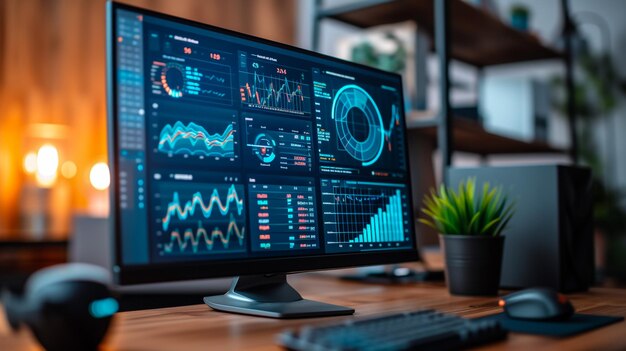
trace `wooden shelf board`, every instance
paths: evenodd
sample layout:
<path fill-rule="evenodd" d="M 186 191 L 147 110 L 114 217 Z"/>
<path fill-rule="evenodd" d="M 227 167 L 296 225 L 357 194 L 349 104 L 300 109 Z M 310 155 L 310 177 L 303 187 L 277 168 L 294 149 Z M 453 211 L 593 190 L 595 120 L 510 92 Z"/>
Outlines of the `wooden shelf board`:
<path fill-rule="evenodd" d="M 566 149 L 558 148 L 554 147 L 543 141 L 525 141 L 511 138 L 486 131 L 478 122 L 461 117 L 456 117 L 453 122 L 453 142 L 454 150 L 484 155 L 503 154 L 527 154 L 536 153 L 559 154 L 567 153 Z M 437 124 L 435 119 L 429 122 L 424 120 L 417 124 L 408 123 L 409 130 L 414 130 L 420 135 L 436 140 L 437 136 Z"/>
<path fill-rule="evenodd" d="M 543 44 L 533 36 L 515 29 L 504 23 L 496 17 L 471 5 L 459 0 L 453 0 L 451 8 L 451 35 L 452 41 L 450 47 L 451 57 L 478 67 L 518 62 L 546 59 L 554 59 L 564 57 L 558 51 Z M 319 18 L 330 18 L 363 28 L 406 21 L 414 21 L 432 38 L 434 34 L 434 0 L 370 0 L 351 5 L 326 9 L 319 13 Z"/>

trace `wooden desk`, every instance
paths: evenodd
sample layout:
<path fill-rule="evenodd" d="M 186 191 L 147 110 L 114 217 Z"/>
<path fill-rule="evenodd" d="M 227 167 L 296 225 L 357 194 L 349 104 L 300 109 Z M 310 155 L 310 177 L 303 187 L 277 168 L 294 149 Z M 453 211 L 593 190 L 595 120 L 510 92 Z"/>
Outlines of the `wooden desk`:
<path fill-rule="evenodd" d="M 476 317 L 491 314 L 499 311 L 494 298 L 452 297 L 442 284 L 420 284 L 405 286 L 379 286 L 340 281 L 328 276 L 310 274 L 290 277 L 290 282 L 307 298 L 354 307 L 356 311 L 355 317 L 338 317 L 298 320 L 277 320 L 215 312 L 203 304 L 191 306 L 118 313 L 103 350 L 279 350 L 275 343 L 275 335 L 281 330 L 311 323 L 320 324 L 346 319 L 428 307 L 468 317 Z M 572 350 L 626 350 L 626 322 L 616 324 L 571 338 L 559 339 L 519 334 L 510 334 L 508 340 L 486 346 L 486 350 L 551 350 L 555 349 Z M 626 290 L 602 288 L 594 288 L 590 292 L 570 295 L 577 310 L 581 312 L 626 316 Z M 16 335 L 10 334 L 4 319 L 0 324 L 0 350 L 33 350 L 35 344 L 28 332 L 22 331 Z"/>

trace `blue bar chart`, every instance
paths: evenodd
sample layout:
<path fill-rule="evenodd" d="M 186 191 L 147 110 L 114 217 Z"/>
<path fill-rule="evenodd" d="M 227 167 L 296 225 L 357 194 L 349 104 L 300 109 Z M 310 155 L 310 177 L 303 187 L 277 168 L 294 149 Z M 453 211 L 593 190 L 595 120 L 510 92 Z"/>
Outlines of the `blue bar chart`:
<path fill-rule="evenodd" d="M 381 242 L 392 242 L 396 241 L 400 242 L 404 241 L 404 236 L 401 199 L 401 194 L 399 190 L 396 190 L 396 193 L 388 198 L 389 202 L 384 209 L 380 208 L 370 219 L 370 221 L 363 230 L 362 234 L 353 239 L 347 242 L 361 243 L 366 242 L 370 243 Z"/>
<path fill-rule="evenodd" d="M 403 248 L 410 244 L 411 232 L 408 217 L 405 189 L 404 184 L 339 180 L 323 179 L 321 183 L 322 193 L 322 205 L 327 249 L 332 252 L 338 252 L 377 249 Z"/>

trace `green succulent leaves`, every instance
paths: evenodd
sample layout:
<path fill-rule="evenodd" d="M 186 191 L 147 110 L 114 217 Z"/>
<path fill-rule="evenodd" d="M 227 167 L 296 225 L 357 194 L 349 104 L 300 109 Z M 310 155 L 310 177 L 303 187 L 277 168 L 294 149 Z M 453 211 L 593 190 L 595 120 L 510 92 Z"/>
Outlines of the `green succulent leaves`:
<path fill-rule="evenodd" d="M 442 234 L 446 234 L 482 236 L 499 236 L 509 223 L 514 211 L 514 206 L 503 192 L 501 187 L 493 187 L 488 183 L 484 183 L 481 192 L 477 195 L 476 178 L 471 178 L 460 183 L 457 192 L 451 187 L 440 186 L 437 192 L 432 188 L 430 195 L 425 196 L 422 211 L 428 218 L 419 218 L 420 222 L 433 228 Z"/>

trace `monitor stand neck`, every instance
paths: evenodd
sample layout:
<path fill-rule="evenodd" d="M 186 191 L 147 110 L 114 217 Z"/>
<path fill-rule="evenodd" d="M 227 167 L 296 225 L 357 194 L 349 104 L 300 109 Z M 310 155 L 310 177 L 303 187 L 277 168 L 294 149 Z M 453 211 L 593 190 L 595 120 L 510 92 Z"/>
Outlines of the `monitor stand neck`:
<path fill-rule="evenodd" d="M 223 295 L 205 297 L 204 302 L 213 309 L 220 311 L 268 317 L 277 318 L 299 318 L 344 315 L 353 314 L 355 309 L 303 299 L 301 295 L 288 283 L 285 274 L 276 274 L 274 275 L 266 275 L 235 277 L 229 291 Z"/>

